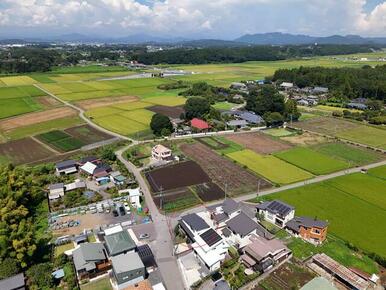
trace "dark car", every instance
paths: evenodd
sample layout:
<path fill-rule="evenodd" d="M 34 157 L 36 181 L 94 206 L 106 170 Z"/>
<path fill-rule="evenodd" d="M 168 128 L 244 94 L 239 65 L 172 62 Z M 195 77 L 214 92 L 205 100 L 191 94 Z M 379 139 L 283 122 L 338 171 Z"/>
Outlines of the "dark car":
<path fill-rule="evenodd" d="M 115 208 L 112 212 L 112 213 L 114 217 L 118 217 L 119 215 L 117 210 Z"/>

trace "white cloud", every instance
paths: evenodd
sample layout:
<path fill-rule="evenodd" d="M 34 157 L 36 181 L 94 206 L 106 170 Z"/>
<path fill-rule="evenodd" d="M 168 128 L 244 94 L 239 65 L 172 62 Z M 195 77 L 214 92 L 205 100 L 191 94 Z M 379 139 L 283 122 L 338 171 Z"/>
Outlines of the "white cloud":
<path fill-rule="evenodd" d="M 277 31 L 323 35 L 357 33 L 369 35 L 381 35 L 386 33 L 386 1 L 382 1 L 370 12 L 366 14 L 363 8 L 367 0 L 212 0 L 156 0 L 147 2 L 136 0 L 2 0 L 0 6 L 0 31 L 9 31 L 12 27 L 22 29 L 28 27 L 48 31 L 52 29 L 81 32 L 84 30 L 88 32 L 116 34 L 151 33 L 185 36 L 204 34 L 229 38 L 245 33 Z"/>

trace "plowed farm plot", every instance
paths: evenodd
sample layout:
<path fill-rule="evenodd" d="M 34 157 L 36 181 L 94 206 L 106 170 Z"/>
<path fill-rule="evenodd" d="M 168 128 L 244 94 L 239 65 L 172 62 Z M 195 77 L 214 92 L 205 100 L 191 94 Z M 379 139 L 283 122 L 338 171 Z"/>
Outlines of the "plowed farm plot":
<path fill-rule="evenodd" d="M 151 171 L 146 173 L 145 175 L 151 187 L 153 192 L 157 192 L 170 190 L 183 187 L 188 186 L 205 183 L 211 181 L 209 177 L 202 169 L 198 164 L 192 161 L 185 162 L 179 163 Z"/>
<path fill-rule="evenodd" d="M 113 136 L 98 130 L 88 125 L 81 125 L 83 126 L 79 126 L 66 129 L 64 131 L 74 137 L 80 140 L 86 144 L 90 144 L 106 140 L 113 138 Z"/>
<path fill-rule="evenodd" d="M 258 178 L 254 175 L 233 162 L 225 158 L 214 152 L 208 147 L 200 143 L 195 143 L 193 144 L 184 144 L 180 147 L 183 153 L 187 155 L 190 158 L 194 160 L 201 166 L 214 182 L 220 186 L 224 190 L 226 189 L 228 195 L 234 195 L 245 194 L 257 190 L 259 182 L 260 184 L 260 189 L 270 187 L 270 183 L 263 179 Z"/>
<path fill-rule="evenodd" d="M 292 147 L 291 145 L 274 139 L 268 136 L 257 133 L 247 133 L 245 134 L 236 134 L 227 136 L 226 138 L 243 146 L 248 149 L 260 154 L 271 154 L 271 153 L 288 149 Z"/>
<path fill-rule="evenodd" d="M 55 153 L 51 151 L 36 141 L 31 138 L 25 138 L 14 141 L 11 141 L 0 145 L 0 158 L 4 161 L 11 162 L 16 165 L 29 163 L 34 162 L 55 156 Z"/>
<path fill-rule="evenodd" d="M 185 112 L 182 106 L 171 107 L 167 106 L 157 105 L 155 106 L 149 107 L 148 110 L 153 111 L 151 112 L 157 113 L 168 116 L 168 117 L 173 118 L 179 118 L 181 114 Z"/>
<path fill-rule="evenodd" d="M 225 193 L 219 186 L 212 182 L 211 183 L 207 183 L 194 186 L 194 190 L 202 201 L 207 202 L 223 199 L 225 195 Z"/>

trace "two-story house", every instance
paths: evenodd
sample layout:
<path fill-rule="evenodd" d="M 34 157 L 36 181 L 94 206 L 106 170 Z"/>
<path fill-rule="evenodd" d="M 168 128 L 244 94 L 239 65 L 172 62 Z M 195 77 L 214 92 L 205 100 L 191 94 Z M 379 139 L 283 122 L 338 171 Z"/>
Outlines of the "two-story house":
<path fill-rule="evenodd" d="M 253 241 L 243 249 L 243 254 L 240 259 L 247 268 L 252 268 L 256 271 L 262 272 L 266 272 L 277 264 L 283 261 L 287 258 L 291 256 L 291 251 L 285 246 L 283 242 L 277 239 L 268 240 L 262 237 L 256 236 L 251 239 Z"/>
<path fill-rule="evenodd" d="M 296 217 L 286 223 L 286 230 L 296 236 L 300 237 L 304 240 L 317 245 L 323 243 L 327 236 L 327 232 L 328 226 L 327 222 L 320 220 L 314 219 L 307 217 Z"/>
<path fill-rule="evenodd" d="M 256 209 L 258 214 L 263 216 L 264 219 L 281 228 L 284 228 L 286 224 L 289 220 L 293 219 L 295 215 L 295 209 L 294 207 L 283 202 L 279 200 L 275 200 L 273 201 L 268 201 L 257 205 Z"/>
<path fill-rule="evenodd" d="M 152 148 L 151 154 L 152 158 L 153 159 L 159 161 L 170 161 L 172 158 L 172 150 L 160 144 L 157 145 Z"/>
<path fill-rule="evenodd" d="M 179 222 L 180 227 L 186 234 L 196 257 L 200 262 L 206 266 L 209 271 L 214 271 L 220 269 L 220 263 L 224 260 L 229 247 L 229 246 L 215 230 L 209 226 L 205 220 L 196 213 L 183 216 Z"/>

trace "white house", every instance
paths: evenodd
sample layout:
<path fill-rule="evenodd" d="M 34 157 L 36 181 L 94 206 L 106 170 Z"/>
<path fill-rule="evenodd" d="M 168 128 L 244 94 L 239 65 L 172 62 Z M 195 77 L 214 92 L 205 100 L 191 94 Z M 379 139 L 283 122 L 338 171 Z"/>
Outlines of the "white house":
<path fill-rule="evenodd" d="M 280 84 L 280 87 L 287 89 L 293 88 L 294 86 L 294 84 L 289 82 L 282 82 L 284 83 Z"/>
<path fill-rule="evenodd" d="M 81 170 L 86 173 L 90 175 L 93 175 L 96 168 L 97 168 L 97 164 L 96 166 L 95 164 L 90 162 L 86 162 L 83 166 L 80 167 Z"/>
<path fill-rule="evenodd" d="M 281 228 L 284 228 L 287 222 L 294 218 L 295 214 L 295 208 L 283 202 L 278 200 L 266 202 L 260 204 L 256 206 L 258 214 L 263 215 L 264 219 L 276 225 Z"/>
<path fill-rule="evenodd" d="M 172 151 L 168 148 L 160 144 L 158 144 L 152 148 L 152 152 L 151 153 L 152 159 L 159 161 L 166 161 L 171 159 L 172 155 Z"/>
<path fill-rule="evenodd" d="M 220 268 L 221 261 L 224 260 L 229 247 L 229 246 L 215 230 L 209 226 L 203 218 L 197 214 L 193 213 L 181 217 L 181 219 L 179 222 L 180 228 L 184 231 L 191 242 L 191 245 L 195 255 L 198 260 L 207 267 L 209 271 L 214 271 Z"/>
<path fill-rule="evenodd" d="M 63 183 L 56 183 L 58 184 L 53 184 L 49 186 L 49 200 L 55 200 L 60 198 L 64 196 L 64 192 L 65 188 Z"/>
<path fill-rule="evenodd" d="M 56 169 L 57 174 L 61 175 L 64 174 L 69 174 L 77 172 L 77 165 L 75 161 L 73 160 L 67 160 L 65 161 L 64 161 L 57 163 L 55 167 Z"/>
<path fill-rule="evenodd" d="M 118 193 L 121 194 L 128 194 L 129 196 L 130 204 L 134 207 L 138 209 L 142 208 L 141 207 L 140 196 L 141 198 L 142 194 L 139 187 L 138 187 L 134 189 L 129 189 L 119 190 Z"/>

